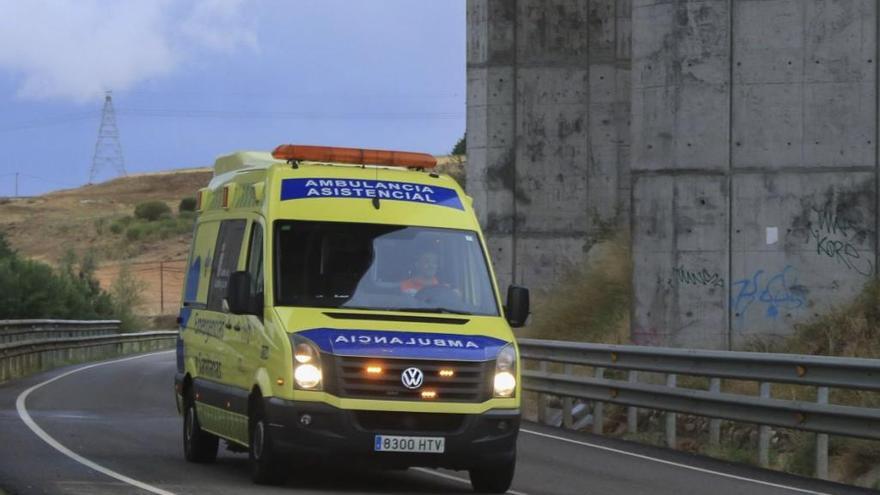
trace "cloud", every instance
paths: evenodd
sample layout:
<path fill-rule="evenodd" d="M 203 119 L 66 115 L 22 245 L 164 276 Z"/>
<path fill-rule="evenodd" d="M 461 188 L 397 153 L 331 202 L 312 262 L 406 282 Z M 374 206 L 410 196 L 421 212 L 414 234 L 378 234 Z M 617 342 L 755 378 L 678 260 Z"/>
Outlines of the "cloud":
<path fill-rule="evenodd" d="M 169 0 L 26 0 L 0 0 L 0 70 L 11 72 L 21 78 L 17 96 L 33 100 L 59 99 L 83 102 L 95 99 L 109 89 L 123 91 L 147 80 L 166 76 L 185 65 L 188 59 L 208 53 L 230 54 L 240 50 L 258 49 L 256 22 L 244 0 L 197 0 L 185 2 L 173 2 Z"/>

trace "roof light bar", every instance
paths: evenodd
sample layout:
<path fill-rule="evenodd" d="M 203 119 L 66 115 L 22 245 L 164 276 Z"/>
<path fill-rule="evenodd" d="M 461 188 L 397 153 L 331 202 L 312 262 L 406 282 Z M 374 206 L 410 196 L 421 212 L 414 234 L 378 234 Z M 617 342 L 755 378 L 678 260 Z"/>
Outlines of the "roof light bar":
<path fill-rule="evenodd" d="M 436 159 L 430 154 L 413 152 L 351 148 L 301 145 L 287 144 L 278 146 L 272 153 L 273 158 L 284 160 L 298 160 L 368 165 L 387 165 L 401 167 L 428 169 L 435 167 L 437 163 Z"/>

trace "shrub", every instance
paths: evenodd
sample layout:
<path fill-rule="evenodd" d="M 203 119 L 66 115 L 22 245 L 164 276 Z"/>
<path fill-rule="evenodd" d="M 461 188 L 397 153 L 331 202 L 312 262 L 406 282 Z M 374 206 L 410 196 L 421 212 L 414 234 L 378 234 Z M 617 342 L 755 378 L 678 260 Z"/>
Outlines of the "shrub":
<path fill-rule="evenodd" d="M 155 221 L 163 217 L 171 215 L 171 209 L 167 204 L 161 201 L 148 201 L 137 204 L 135 208 L 134 215 L 136 218 L 149 221 Z"/>
<path fill-rule="evenodd" d="M 123 263 L 116 278 L 110 288 L 110 297 L 115 315 L 121 322 L 121 329 L 124 331 L 133 331 L 143 327 L 144 323 L 140 317 L 135 314 L 135 308 L 142 302 L 144 287 L 141 281 L 136 278 L 131 271 L 129 265 Z"/>
<path fill-rule="evenodd" d="M 137 241 L 143 239 L 147 230 L 147 225 L 139 223 L 131 226 L 126 229 L 125 234 L 127 241 Z"/>
<path fill-rule="evenodd" d="M 181 200 L 179 204 L 178 209 L 179 213 L 188 212 L 195 212 L 197 203 L 196 198 L 192 197 L 186 197 Z"/>
<path fill-rule="evenodd" d="M 570 271 L 551 292 L 544 294 L 536 291 L 534 295 L 534 307 L 529 325 L 520 331 L 518 335 L 544 339 L 567 340 L 621 344 L 629 343 L 630 322 L 629 315 L 632 294 L 631 281 L 631 258 L 628 235 L 624 229 L 610 237 L 594 245 L 583 265 Z"/>
<path fill-rule="evenodd" d="M 0 258 L 0 319 L 31 318 L 58 318 L 81 319 L 112 318 L 114 313 L 109 294 L 102 290 L 93 275 L 95 263 L 93 256 L 87 256 L 77 267 L 74 254 L 65 255 L 61 270 L 53 270 L 48 264 L 21 258 L 10 252 Z M 0 247 L 7 245 L 3 236 L 0 232 Z"/>

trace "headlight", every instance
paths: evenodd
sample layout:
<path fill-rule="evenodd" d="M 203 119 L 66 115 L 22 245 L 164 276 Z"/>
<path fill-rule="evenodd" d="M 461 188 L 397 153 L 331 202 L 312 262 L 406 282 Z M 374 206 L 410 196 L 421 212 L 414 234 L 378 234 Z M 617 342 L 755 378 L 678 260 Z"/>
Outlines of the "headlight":
<path fill-rule="evenodd" d="M 293 335 L 291 339 L 293 351 L 294 381 L 296 388 L 304 390 L 322 390 L 322 385 L 321 356 L 317 347 L 314 343 L 307 339 L 298 335 Z"/>
<path fill-rule="evenodd" d="M 494 381 L 494 396 L 497 397 L 507 398 L 514 397 L 516 389 L 516 369 L 517 359 L 516 350 L 513 344 L 509 344 L 500 351 L 496 359 L 496 365 Z"/>

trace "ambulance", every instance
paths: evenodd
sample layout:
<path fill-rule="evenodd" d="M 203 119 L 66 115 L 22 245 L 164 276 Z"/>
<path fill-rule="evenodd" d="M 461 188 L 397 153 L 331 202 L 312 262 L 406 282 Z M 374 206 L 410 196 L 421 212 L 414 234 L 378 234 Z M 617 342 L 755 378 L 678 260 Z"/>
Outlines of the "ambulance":
<path fill-rule="evenodd" d="M 248 452 L 252 481 L 261 484 L 280 484 L 299 468 L 318 462 L 331 466 L 361 465 L 402 469 L 414 466 L 467 470 L 475 492 L 504 493 L 514 476 L 521 393 L 519 353 L 511 328 L 523 325 L 529 313 L 529 290 L 511 285 L 502 301 L 470 197 L 449 177 L 434 172 L 435 157 L 420 153 L 282 144 L 271 153 L 243 152 L 217 158 L 213 180 L 197 194 L 198 217 L 183 289 L 177 345 L 176 401 L 183 418 L 183 448 L 187 462 L 215 461 L 221 438 L 233 452 Z"/>

